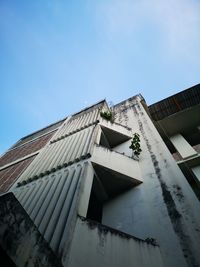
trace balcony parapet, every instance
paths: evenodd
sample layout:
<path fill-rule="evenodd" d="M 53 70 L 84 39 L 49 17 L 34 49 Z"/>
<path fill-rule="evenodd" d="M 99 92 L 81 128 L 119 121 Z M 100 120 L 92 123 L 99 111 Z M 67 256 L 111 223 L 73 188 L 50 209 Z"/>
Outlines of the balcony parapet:
<path fill-rule="evenodd" d="M 108 267 L 112 266 L 119 267 L 123 266 L 130 267 L 145 267 L 154 266 L 163 267 L 163 264 L 159 247 L 143 240 L 106 226 L 91 220 L 82 217 L 78 217 L 74 233 L 74 236 L 71 247 L 71 251 L 69 261 L 69 267 L 81 266 L 87 267 L 100 266 Z"/>
<path fill-rule="evenodd" d="M 135 185 L 141 183 L 142 179 L 141 175 L 138 161 L 135 160 L 120 153 L 101 146 L 95 145 L 93 151 L 91 159 L 91 162 L 98 165 L 103 167 L 111 171 L 112 172 L 113 171 L 119 174 L 130 181 Z"/>
<path fill-rule="evenodd" d="M 118 132 L 125 135 L 130 137 L 130 138 L 132 137 L 131 128 L 121 124 L 120 123 L 112 122 L 109 121 L 104 119 L 101 119 L 99 123 L 100 125 L 100 126 L 104 127 L 109 128 L 114 131 L 117 132 Z"/>

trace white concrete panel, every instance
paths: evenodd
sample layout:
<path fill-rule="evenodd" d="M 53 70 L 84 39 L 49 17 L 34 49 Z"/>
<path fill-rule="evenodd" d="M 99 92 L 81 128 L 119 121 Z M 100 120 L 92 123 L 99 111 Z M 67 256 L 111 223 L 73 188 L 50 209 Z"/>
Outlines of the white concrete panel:
<path fill-rule="evenodd" d="M 100 123 L 99 122 L 100 126 L 102 126 L 108 128 L 118 133 L 120 133 L 131 138 L 132 137 L 132 133 L 130 128 L 127 127 L 122 125 L 123 124 L 115 123 L 116 122 L 112 123 L 111 122 L 101 118 Z"/>
<path fill-rule="evenodd" d="M 78 214 L 81 216 L 86 217 L 87 215 L 88 208 L 91 191 L 92 185 L 93 184 L 94 172 L 92 165 L 90 165 L 89 167 L 88 165 L 87 171 L 85 175 L 84 182 L 83 180 L 82 185 L 80 191 L 80 197 L 78 209 Z"/>
<path fill-rule="evenodd" d="M 107 168 L 131 178 L 137 182 L 142 182 L 142 179 L 140 171 L 138 162 L 117 152 L 109 150 L 107 148 L 95 145 L 92 154 L 91 162 L 95 163 L 104 167 Z"/>
<path fill-rule="evenodd" d="M 67 266 L 71 267 L 75 267 L 79 266 L 84 267 L 123 267 L 121 266 L 130 267 L 164 267 L 158 246 L 154 246 L 136 238 L 126 235 L 113 229 L 108 228 L 99 224 L 82 219 L 78 218 L 74 234 L 74 238 L 72 244 L 69 261 Z"/>
<path fill-rule="evenodd" d="M 200 206 L 198 200 L 163 141 L 141 103 L 141 97 L 135 97 L 116 106 L 116 121 L 132 128 L 133 132 L 139 132 L 141 139 L 141 144 L 142 152 L 138 161 L 141 173 L 144 182 L 104 204 L 102 223 L 141 238 L 155 238 L 160 246 L 161 253 L 166 267 L 187 266 L 196 266 L 200 265 L 200 258 L 199 253 L 200 247 L 199 243 L 200 237 Z M 129 153 L 129 147 L 124 145 L 124 152 Z"/>
<path fill-rule="evenodd" d="M 197 153 L 193 148 L 185 139 L 181 134 L 177 134 L 171 137 L 170 138 L 170 139 L 174 146 L 182 157 L 183 159 L 196 155 Z"/>
<path fill-rule="evenodd" d="M 113 150 L 122 154 L 125 153 L 123 154 L 129 157 L 132 157 L 133 152 L 131 148 L 130 150 L 129 147 L 131 144 L 131 140 L 129 140 L 119 145 L 114 147 Z"/>

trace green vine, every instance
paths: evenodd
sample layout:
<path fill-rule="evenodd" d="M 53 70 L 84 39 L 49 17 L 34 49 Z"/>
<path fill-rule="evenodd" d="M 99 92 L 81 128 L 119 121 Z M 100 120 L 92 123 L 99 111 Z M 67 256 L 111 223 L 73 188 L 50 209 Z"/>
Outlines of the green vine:
<path fill-rule="evenodd" d="M 133 137 L 131 141 L 131 145 L 128 147 L 133 150 L 134 155 L 139 156 L 142 150 L 140 144 L 140 135 L 138 133 L 134 133 L 133 136 Z"/>

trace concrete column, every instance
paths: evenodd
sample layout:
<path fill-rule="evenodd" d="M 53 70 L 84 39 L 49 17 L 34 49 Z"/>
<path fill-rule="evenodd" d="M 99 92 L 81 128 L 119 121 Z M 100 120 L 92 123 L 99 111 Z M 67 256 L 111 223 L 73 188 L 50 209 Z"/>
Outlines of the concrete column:
<path fill-rule="evenodd" d="M 192 170 L 199 182 L 200 182 L 200 165 L 193 167 Z"/>
<path fill-rule="evenodd" d="M 185 139 L 181 134 L 177 134 L 171 137 L 170 138 L 170 139 L 174 146 L 182 157 L 184 159 L 192 156 L 197 154 L 197 153 L 193 148 Z"/>
<path fill-rule="evenodd" d="M 92 165 L 88 166 L 86 171 L 83 183 L 81 188 L 79 204 L 78 209 L 78 214 L 81 216 L 86 217 L 87 215 L 87 213 L 89 202 L 92 186 L 93 181 L 94 173 L 92 166 L 90 166 Z"/>

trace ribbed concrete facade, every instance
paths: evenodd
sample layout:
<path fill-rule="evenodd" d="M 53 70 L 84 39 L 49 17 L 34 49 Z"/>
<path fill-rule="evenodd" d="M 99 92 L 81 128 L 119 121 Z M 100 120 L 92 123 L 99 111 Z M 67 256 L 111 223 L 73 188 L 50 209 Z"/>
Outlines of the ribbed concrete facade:
<path fill-rule="evenodd" d="M 76 115 L 70 118 L 66 121 L 57 133 L 58 134 L 55 134 L 51 142 L 54 142 L 60 139 L 70 135 L 96 123 L 99 118 L 99 108 L 101 108 L 97 105 L 94 109 L 90 111 L 90 110 L 85 113 L 79 115 L 79 114 Z"/>
<path fill-rule="evenodd" d="M 84 163 L 66 168 L 64 168 L 35 181 L 27 184 L 18 188 L 13 191 L 15 195 L 37 227 L 40 232 L 48 242 L 53 250 L 59 254 L 62 253 L 68 234 L 70 222 L 69 219 L 72 215 L 76 206 L 78 190 L 79 192 L 81 178 L 83 179 L 88 163 Z"/>
<path fill-rule="evenodd" d="M 30 178 L 34 178 L 46 173 L 46 172 L 50 172 L 65 165 L 68 165 L 81 160 L 88 157 L 89 152 L 90 154 L 92 136 L 94 132 L 94 125 L 72 134 L 56 142 L 52 143 L 44 148 L 38 156 L 26 170 L 20 178 L 19 183 Z"/>
<path fill-rule="evenodd" d="M 176 127 L 172 126 L 168 127 L 163 135 L 164 124 L 156 119 L 167 120 L 168 126 L 172 114 L 179 117 L 177 109 L 179 99 L 185 99 L 182 95 L 176 98 L 167 100 L 167 113 L 163 111 L 161 118 L 157 111 L 166 104 L 155 105 L 148 108 L 142 96 L 138 95 L 111 107 L 112 120 L 100 115 L 105 111 L 110 112 L 106 101 L 102 101 L 22 139 L 1 158 L 2 165 L 0 169 L 2 192 L 8 191 L 12 192 L 55 254 L 65 267 L 117 266 L 138 267 L 156 266 L 161 267 L 195 267 L 200 266 L 200 209 L 198 197 L 198 185 L 194 186 L 185 174 L 182 161 L 177 163 L 174 159 L 175 152 L 181 154 L 183 149 L 186 156 L 184 163 L 197 177 L 199 174 L 199 155 L 196 149 L 198 140 L 197 135 L 190 137 L 194 145 L 188 149 L 188 143 L 182 142 L 185 135 L 190 130 L 183 130 L 182 125 L 186 124 L 179 121 Z M 129 147 L 134 133 L 140 134 L 142 152 L 139 156 L 135 156 Z M 22 171 L 10 178 L 6 170 L 24 162 L 28 162 Z M 184 105 L 184 110 L 190 108 L 190 112 L 197 111 L 199 103 L 190 100 L 190 104 Z M 199 127 L 195 118 L 192 123 L 192 127 Z M 194 88 L 186 93 L 192 95 L 196 92 Z M 176 108 L 169 109 L 170 103 L 175 103 Z M 191 127 L 190 121 L 187 128 Z"/>

